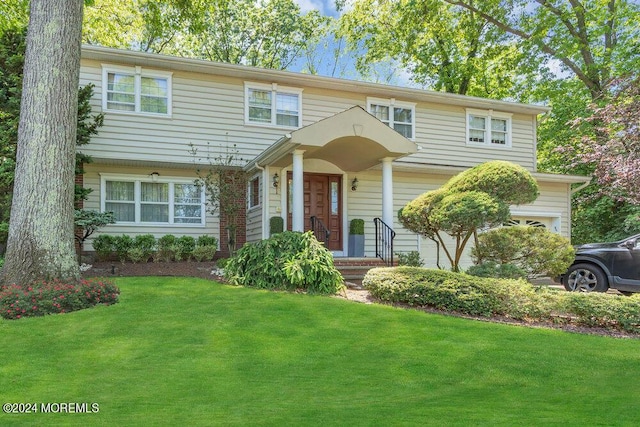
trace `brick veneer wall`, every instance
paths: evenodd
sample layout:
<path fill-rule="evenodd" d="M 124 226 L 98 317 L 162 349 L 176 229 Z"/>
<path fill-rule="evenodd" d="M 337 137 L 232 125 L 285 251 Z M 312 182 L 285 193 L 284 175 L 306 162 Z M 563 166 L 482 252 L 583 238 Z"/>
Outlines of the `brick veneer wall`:
<path fill-rule="evenodd" d="M 246 183 L 239 183 L 238 194 L 242 194 L 242 197 L 235 201 L 239 209 L 236 219 L 237 228 L 236 235 L 236 249 L 240 249 L 245 242 L 246 244 L 246 208 L 247 204 L 246 195 Z M 220 217 L 220 241 L 219 246 L 220 250 L 219 255 L 222 257 L 226 257 L 230 256 L 227 241 L 228 243 L 228 235 L 227 226 L 232 222 L 226 216 L 221 214 Z"/>

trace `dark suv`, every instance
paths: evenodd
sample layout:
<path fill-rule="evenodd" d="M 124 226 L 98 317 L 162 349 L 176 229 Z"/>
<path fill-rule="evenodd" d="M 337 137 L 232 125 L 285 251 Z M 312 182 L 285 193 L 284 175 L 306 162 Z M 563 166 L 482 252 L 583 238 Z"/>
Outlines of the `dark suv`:
<path fill-rule="evenodd" d="M 562 283 L 567 291 L 600 292 L 605 292 L 610 288 L 615 289 L 625 294 L 636 292 L 640 292 L 640 233 L 617 242 L 607 243 L 598 243 L 581 245 L 576 247 L 576 256 L 574 262 L 568 270 L 561 278 Z"/>

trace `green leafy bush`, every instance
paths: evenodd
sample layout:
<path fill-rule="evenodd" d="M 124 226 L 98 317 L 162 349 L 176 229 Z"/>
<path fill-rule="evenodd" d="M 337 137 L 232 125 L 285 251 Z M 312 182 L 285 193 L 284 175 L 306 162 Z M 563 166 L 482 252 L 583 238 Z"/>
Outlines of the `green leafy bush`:
<path fill-rule="evenodd" d="M 108 305 L 117 303 L 120 291 L 112 282 L 100 279 L 83 280 L 77 284 L 71 284 L 60 282 L 46 282 L 36 283 L 28 286 L 8 285 L 0 286 L 0 315 L 6 319 L 19 319 L 24 317 L 41 316 L 49 314 L 69 312 L 91 307 L 100 304 Z"/>
<path fill-rule="evenodd" d="M 284 219 L 279 216 L 275 216 L 270 218 L 269 228 L 270 230 L 270 235 L 274 235 L 274 234 L 283 232 L 284 230 Z"/>
<path fill-rule="evenodd" d="M 196 246 L 214 246 L 216 249 L 218 245 L 218 240 L 216 237 L 212 236 L 204 235 L 202 235 L 197 238 Z"/>
<path fill-rule="evenodd" d="M 133 248 L 129 249 L 127 255 L 128 259 L 132 261 L 133 263 L 144 262 L 148 261 L 148 257 L 145 253 L 143 249 L 138 247 L 131 247 Z"/>
<path fill-rule="evenodd" d="M 176 247 L 176 238 L 173 234 L 168 234 L 161 237 L 157 240 L 157 247 L 156 260 L 168 262 L 173 260 Z"/>
<path fill-rule="evenodd" d="M 420 258 L 420 254 L 417 250 L 404 253 L 398 252 L 394 253 L 398 256 L 398 265 L 403 266 L 421 267 L 424 263 L 424 260 Z"/>
<path fill-rule="evenodd" d="M 134 247 L 134 241 L 132 237 L 128 235 L 124 235 L 114 237 L 114 248 L 117 256 L 120 261 L 123 262 L 128 258 L 128 253 L 130 249 Z"/>
<path fill-rule="evenodd" d="M 343 288 L 344 279 L 334 266 L 332 254 L 315 238 L 311 232 L 302 233 L 285 231 L 277 234 L 268 239 L 253 243 L 244 245 L 225 266 L 225 275 L 230 283 L 252 287 L 268 289 L 284 289 L 289 290 L 304 289 L 311 293 L 334 294 Z"/>
<path fill-rule="evenodd" d="M 472 249 L 472 258 L 477 265 L 490 261 L 500 264 L 512 264 L 525 272 L 528 278 L 533 278 L 539 276 L 546 276 L 553 277 L 564 273 L 574 260 L 575 252 L 568 239 L 544 228 L 527 226 L 514 226 L 510 227 L 503 227 L 491 230 L 478 236 L 477 244 Z"/>
<path fill-rule="evenodd" d="M 112 255 L 115 251 L 115 237 L 111 235 L 106 234 L 102 234 L 93 239 L 92 244 L 93 248 L 96 253 L 98 260 L 106 260 L 110 259 Z"/>
<path fill-rule="evenodd" d="M 527 273 L 516 265 L 510 263 L 502 264 L 498 264 L 493 261 L 486 261 L 481 264 L 472 266 L 467 270 L 467 274 L 480 277 L 493 278 L 520 279 L 524 279 L 527 277 Z"/>
<path fill-rule="evenodd" d="M 350 223 L 350 229 L 349 231 L 350 235 L 364 235 L 364 220 L 362 219 L 352 219 Z"/>
<path fill-rule="evenodd" d="M 143 235 L 137 235 L 134 239 L 133 248 L 138 249 L 142 257 L 141 261 L 146 261 L 153 255 L 156 250 L 157 244 L 156 238 L 151 234 L 145 234 Z"/>
<path fill-rule="evenodd" d="M 192 253 L 193 258 L 198 262 L 207 261 L 211 261 L 215 255 L 217 250 L 217 246 L 209 245 L 197 245 L 194 249 Z"/>
<path fill-rule="evenodd" d="M 221 269 L 224 269 L 229 261 L 229 258 L 218 258 L 220 259 L 216 260 L 216 266 Z"/>
<path fill-rule="evenodd" d="M 498 315 L 528 321 L 546 321 L 558 323 L 568 323 L 617 329 L 636 333 L 640 332 L 640 294 L 628 297 L 612 294 L 590 293 L 569 293 L 544 287 L 535 287 L 522 280 L 482 278 L 449 271 L 410 267 L 399 267 L 395 268 L 377 268 L 369 271 L 363 281 L 363 285 L 370 291 L 372 296 L 386 302 L 431 307 L 464 314 L 488 317 Z"/>
<path fill-rule="evenodd" d="M 182 236 L 176 239 L 174 250 L 174 257 L 176 261 L 185 260 L 189 261 L 196 246 L 196 242 L 193 236 Z"/>

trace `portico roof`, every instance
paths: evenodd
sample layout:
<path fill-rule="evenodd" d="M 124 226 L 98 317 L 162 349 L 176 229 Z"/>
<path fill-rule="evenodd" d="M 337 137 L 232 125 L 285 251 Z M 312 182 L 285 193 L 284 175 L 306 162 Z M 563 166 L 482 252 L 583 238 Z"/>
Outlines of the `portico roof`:
<path fill-rule="evenodd" d="M 376 165 L 384 158 L 398 158 L 417 152 L 417 145 L 376 118 L 359 106 L 355 106 L 344 111 L 294 131 L 280 139 L 249 163 L 246 168 L 251 169 L 254 165 L 284 167 L 292 164 L 292 154 L 294 150 L 304 150 L 304 159 L 321 159 L 334 164 L 344 171 L 358 172 Z"/>

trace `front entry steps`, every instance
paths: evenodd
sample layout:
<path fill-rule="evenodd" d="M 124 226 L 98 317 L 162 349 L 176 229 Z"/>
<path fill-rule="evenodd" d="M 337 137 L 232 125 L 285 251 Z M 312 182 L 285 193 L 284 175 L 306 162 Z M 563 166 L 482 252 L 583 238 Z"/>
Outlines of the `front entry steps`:
<path fill-rule="evenodd" d="M 345 280 L 345 284 L 348 288 L 355 289 L 362 289 L 362 280 L 367 272 L 371 269 L 377 267 L 385 267 L 386 265 L 382 259 L 365 257 L 363 258 L 358 258 L 336 257 L 334 260 L 334 264 Z"/>

